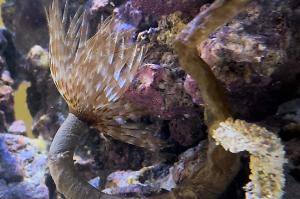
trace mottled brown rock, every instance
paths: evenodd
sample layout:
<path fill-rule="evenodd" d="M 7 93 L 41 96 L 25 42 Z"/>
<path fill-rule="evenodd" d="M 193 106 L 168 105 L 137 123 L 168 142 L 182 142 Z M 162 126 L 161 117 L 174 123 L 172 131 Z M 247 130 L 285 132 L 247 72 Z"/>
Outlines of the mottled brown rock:
<path fill-rule="evenodd" d="M 128 170 L 117 171 L 111 174 L 107 177 L 107 181 L 105 185 L 103 192 L 110 194 L 131 194 L 139 196 L 142 195 L 148 195 L 155 194 L 159 193 L 163 191 L 170 191 L 176 187 L 179 184 L 199 170 L 205 161 L 206 159 L 207 142 L 203 141 L 195 147 L 189 149 L 179 155 L 178 160 L 174 165 L 157 164 L 142 168 L 136 171 Z"/>
<path fill-rule="evenodd" d="M 152 115 L 164 119 L 169 119 L 185 114 L 194 113 L 195 110 L 194 105 L 191 99 L 184 91 L 183 86 L 183 82 L 178 79 L 178 82 L 170 70 L 159 65 L 150 64 L 146 64 L 139 70 L 137 74 L 133 83 L 128 90 L 125 95 L 128 100 L 133 103 L 143 108 L 148 111 Z"/>
<path fill-rule="evenodd" d="M 1 55 L 0 58 L 0 132 L 6 132 L 9 125 L 14 119 L 13 100 L 13 90 L 11 86 L 12 86 L 14 82 L 15 81 L 11 78 L 10 73 L 7 69 L 7 66 L 5 61 Z M 0 32 L 0 36 L 1 38 L 1 34 Z"/>
<path fill-rule="evenodd" d="M 4 112 L 0 110 L 0 125 L 1 123 L 0 128 L 0 133 L 2 133 L 6 132 L 6 131 L 8 127 L 7 121 L 6 120 L 5 113 Z"/>
<path fill-rule="evenodd" d="M 170 135 L 173 140 L 174 140 L 182 146 L 188 147 L 193 145 L 199 142 L 199 140 L 205 138 L 205 126 L 203 122 L 203 118 L 200 117 L 200 113 L 193 115 L 186 114 L 182 117 L 171 120 L 169 124 Z"/>
<path fill-rule="evenodd" d="M 146 0 L 131 0 L 133 5 L 137 8 L 143 11 L 144 13 L 149 14 L 161 16 L 162 15 L 166 15 L 179 11 L 183 12 L 185 15 L 192 16 L 198 13 L 199 10 L 202 5 L 211 1 L 207 0 L 191 0 L 187 1 L 179 0 L 154 0 L 150 1 Z"/>
<path fill-rule="evenodd" d="M 184 82 L 184 86 L 185 92 L 191 96 L 194 103 L 200 106 L 203 106 L 203 99 L 201 97 L 199 89 L 196 81 L 189 75 L 187 75 Z"/>
<path fill-rule="evenodd" d="M 242 13 L 225 26 L 221 27 L 204 42 L 198 45 L 201 56 L 211 67 L 214 73 L 227 89 L 233 109 L 236 115 L 244 118 L 255 119 L 263 117 L 272 112 L 279 102 L 281 95 L 292 94 L 283 91 L 283 85 L 291 84 L 297 80 L 297 76 L 300 72 L 299 62 L 300 58 L 300 48 L 295 44 L 300 42 L 296 32 L 299 32 L 299 22 L 297 19 L 297 7 L 294 0 L 286 1 L 274 0 L 276 1 L 265 1 L 259 0 L 251 3 L 246 11 Z"/>
<path fill-rule="evenodd" d="M 1 85 L 0 83 L 0 110 L 4 112 L 7 124 L 13 121 L 14 119 L 13 100 L 13 91 L 12 87 L 11 87 L 7 85 Z"/>

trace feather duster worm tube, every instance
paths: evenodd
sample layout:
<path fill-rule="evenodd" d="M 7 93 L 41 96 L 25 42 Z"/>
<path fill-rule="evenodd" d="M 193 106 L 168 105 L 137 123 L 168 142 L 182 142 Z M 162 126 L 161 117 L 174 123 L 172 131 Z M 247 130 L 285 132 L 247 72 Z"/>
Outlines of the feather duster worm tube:
<path fill-rule="evenodd" d="M 101 198 L 114 199 L 118 199 L 119 197 L 110 196 L 106 196 L 88 184 L 88 183 L 78 176 L 74 166 L 73 159 L 74 151 L 78 143 L 82 133 L 87 126 L 84 122 L 80 121 L 76 116 L 70 113 L 63 124 L 59 129 L 52 143 L 50 148 L 48 161 L 51 174 L 56 184 L 58 190 L 64 194 L 68 199 L 84 199 L 82 198 L 90 199 L 94 198 L 95 199 Z"/>
<path fill-rule="evenodd" d="M 73 159 L 74 151 L 78 144 L 83 132 L 87 125 L 70 112 L 66 119 L 56 134 L 51 145 L 48 157 L 48 164 L 51 175 L 56 185 L 57 190 L 65 196 L 66 198 L 71 199 L 120 199 L 123 197 L 112 196 L 104 194 L 90 185 L 82 178 L 78 174 L 74 166 Z"/>

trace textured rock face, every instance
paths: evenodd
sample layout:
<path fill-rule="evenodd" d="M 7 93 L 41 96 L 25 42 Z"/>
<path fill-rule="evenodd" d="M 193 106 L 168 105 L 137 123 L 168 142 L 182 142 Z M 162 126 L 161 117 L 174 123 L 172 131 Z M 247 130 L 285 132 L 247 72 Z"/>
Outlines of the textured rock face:
<path fill-rule="evenodd" d="M 300 99 L 297 98 L 290 101 L 284 103 L 279 106 L 276 114 L 278 118 L 281 118 L 283 122 L 282 128 L 280 134 L 284 142 L 286 154 L 286 156 L 289 160 L 287 167 L 288 171 L 286 186 L 286 191 L 285 198 L 287 199 L 298 198 L 300 195 L 298 191 L 297 191 L 300 187 L 300 164 L 299 166 L 300 158 L 300 136 L 299 132 L 300 128 Z"/>
<path fill-rule="evenodd" d="M 203 118 L 200 117 L 200 112 L 197 114 L 192 115 L 186 114 L 182 117 L 177 118 L 170 121 L 169 126 L 170 133 L 170 137 L 182 146 L 188 147 L 200 142 L 198 141 L 205 138 L 205 127 L 203 123 Z"/>
<path fill-rule="evenodd" d="M 2 5 L 2 17 L 5 25 L 10 31 L 15 33 L 15 43 L 18 51 L 25 55 L 33 45 L 39 45 L 45 48 L 48 46 L 48 39 L 49 41 L 47 22 L 44 8 L 48 8 L 48 7 L 52 0 L 42 0 L 38 1 L 34 0 L 13 0 L 7 1 Z M 91 28 L 93 30 L 95 30 L 100 20 L 100 15 L 107 16 L 112 15 L 112 12 L 116 5 L 118 5 L 123 1 L 117 0 L 113 1 L 109 0 L 84 0 L 80 1 L 69 1 L 69 14 L 74 15 L 77 9 L 82 5 L 86 8 L 90 16 Z M 62 5 L 65 1 L 61 1 Z"/>
<path fill-rule="evenodd" d="M 192 0 L 188 1 L 178 0 L 166 0 L 168 1 L 162 0 L 154 0 L 150 1 L 146 0 L 132 0 L 132 2 L 133 6 L 147 14 L 151 14 L 157 16 L 166 15 L 179 11 L 183 12 L 185 15 L 192 16 L 198 13 L 201 5 L 202 6 L 204 4 L 209 2 L 209 0 Z"/>
<path fill-rule="evenodd" d="M 191 96 L 194 103 L 199 105 L 202 106 L 203 106 L 203 101 L 201 97 L 199 89 L 196 81 L 189 75 L 187 75 L 184 82 L 184 86 L 185 92 Z"/>
<path fill-rule="evenodd" d="M 49 67 L 49 58 L 48 51 L 47 51 L 40 46 L 38 45 L 36 45 L 32 47 L 27 54 L 27 60 L 33 65 L 37 67 L 42 68 L 48 69 Z"/>
<path fill-rule="evenodd" d="M 198 142 L 202 138 L 204 138 L 204 129 L 203 118 L 201 118 L 201 109 L 195 106 L 189 95 L 184 91 L 184 82 L 179 78 L 168 68 L 152 64 L 145 64 L 139 71 L 133 83 L 125 95 L 130 102 L 145 110 L 150 115 L 163 120 L 169 120 L 169 124 L 168 126 L 171 138 L 182 146 L 190 146 Z"/>
<path fill-rule="evenodd" d="M 143 23 L 144 19 L 144 17 L 141 11 L 136 9 L 133 7 L 131 2 L 129 0 L 128 2 L 121 6 L 116 9 L 115 8 L 115 12 L 120 20 L 123 21 L 124 25 L 136 27 L 138 27 Z"/>
<path fill-rule="evenodd" d="M 8 134 L 0 134 L 0 179 L 0 198 L 7 199 L 48 199 L 48 189 L 44 182 L 44 175 L 46 167 L 47 162 L 45 154 L 37 149 L 33 144 L 33 141 L 23 136 L 14 135 Z"/>
<path fill-rule="evenodd" d="M 124 169 L 126 168 L 135 169 L 139 168 L 139 167 L 145 159 L 145 156 L 140 148 L 132 146 L 116 141 L 113 140 L 108 142 L 104 140 L 99 140 L 98 138 L 97 142 L 102 144 L 98 144 L 95 149 L 92 153 L 94 157 L 93 158 L 101 164 L 99 165 L 102 171 L 103 170 L 113 172 L 111 171 Z M 100 156 L 99 157 L 99 152 L 104 154 Z"/>
<path fill-rule="evenodd" d="M 89 12 L 92 14 L 100 12 L 112 12 L 113 9 L 115 5 L 113 1 L 109 0 L 89 0 L 88 2 L 89 8 Z"/>
<path fill-rule="evenodd" d="M 11 77 L 11 72 L 14 72 L 15 68 L 16 59 L 17 59 L 15 52 L 16 54 L 16 52 L 13 45 L 11 35 L 6 29 L 1 28 L 0 31 L 0 132 L 2 132 L 6 131 L 10 123 L 14 121 L 13 98 L 13 91 L 12 86 L 14 82 L 14 81 Z"/>
<path fill-rule="evenodd" d="M 24 121 L 20 120 L 16 120 L 18 121 L 15 121 L 9 126 L 8 131 L 9 133 L 17 135 L 25 135 L 26 133 L 26 127 Z"/>
<path fill-rule="evenodd" d="M 13 89 L 10 87 L 12 86 L 4 85 L 0 83 L 0 112 L 2 112 L 5 119 L 4 120 L 5 122 L 3 123 L 9 123 L 13 121 L 14 119 L 13 101 Z"/>
<path fill-rule="evenodd" d="M 155 193 L 159 193 L 163 191 L 169 191 L 176 187 L 176 185 L 183 181 L 189 177 L 201 167 L 205 161 L 206 157 L 207 143 L 204 141 L 195 147 L 188 150 L 181 154 L 180 155 L 177 162 L 172 166 L 161 164 L 156 165 L 143 168 L 137 171 L 133 171 L 129 170 L 125 171 L 118 171 L 111 174 L 107 177 L 107 181 L 105 187 L 104 192 L 108 194 L 133 194 L 138 196 L 141 195 L 147 195 Z"/>
<path fill-rule="evenodd" d="M 13 39 L 13 34 L 6 29 L 4 28 L 0 28 L 0 47 L 1 61 L 0 72 L 1 74 L 1 70 L 5 69 L 9 71 L 13 77 L 16 75 L 16 68 L 20 57 L 15 47 L 15 45 Z"/>
<path fill-rule="evenodd" d="M 146 109 L 152 115 L 159 117 L 163 119 L 171 119 L 175 117 L 180 115 L 187 114 L 194 111 L 194 105 L 189 96 L 184 92 L 183 87 L 183 82 L 176 82 L 175 78 L 169 69 L 159 66 L 161 65 L 145 64 L 139 71 L 133 83 L 129 89 L 126 94 L 126 98 L 133 103 L 138 105 Z"/>
<path fill-rule="evenodd" d="M 286 193 L 284 196 L 285 199 L 289 199 L 298 198 L 300 197 L 299 191 L 300 185 L 299 180 L 300 182 L 300 167 L 299 163 L 300 159 L 300 150 L 299 143 L 300 145 L 299 136 L 298 134 L 298 138 L 294 138 L 289 140 L 285 142 L 286 155 L 289 160 L 287 167 L 289 171 L 287 176 L 286 189 Z"/>
<path fill-rule="evenodd" d="M 48 52 L 40 46 L 35 45 L 31 48 L 26 57 L 25 69 L 24 72 L 31 84 L 27 91 L 27 100 L 29 109 L 33 118 L 33 132 L 36 136 L 40 135 L 47 139 L 51 139 L 55 134 L 60 125 L 64 119 L 64 114 L 67 110 L 66 105 L 63 100 L 60 96 L 53 82 L 50 72 L 48 60 Z"/>
<path fill-rule="evenodd" d="M 211 66 L 214 73 L 217 77 L 225 86 L 228 91 L 233 108 L 236 114 L 241 117 L 254 118 L 268 114 L 275 107 L 279 99 L 275 99 L 273 96 L 283 84 L 289 83 L 295 79 L 300 70 L 299 64 L 299 47 L 295 47 L 295 43 L 299 43 L 299 37 L 295 37 L 295 31 L 298 31 L 299 26 L 294 19 L 296 12 L 291 5 L 292 1 L 277 1 L 253 1 L 246 11 L 242 13 L 231 22 L 218 30 L 207 40 L 199 45 L 199 51 L 203 59 Z"/>
<path fill-rule="evenodd" d="M 39 44 L 46 47 L 48 42 L 47 24 L 44 10 L 43 7 L 44 6 L 51 1 L 47 0 L 42 1 L 28 0 L 24 1 L 22 0 L 15 0 L 5 3 L 2 7 L 2 14 L 5 26 L 11 31 L 15 32 L 16 47 L 20 52 L 24 53 L 28 51 L 34 44 Z"/>

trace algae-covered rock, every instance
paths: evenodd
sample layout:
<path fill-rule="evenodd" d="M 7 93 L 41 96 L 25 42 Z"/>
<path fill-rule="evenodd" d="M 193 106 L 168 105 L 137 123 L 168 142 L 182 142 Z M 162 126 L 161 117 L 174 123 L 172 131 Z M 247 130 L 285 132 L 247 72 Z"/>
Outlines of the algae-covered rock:
<path fill-rule="evenodd" d="M 149 14 L 155 15 L 157 16 L 166 15 L 179 11 L 183 12 L 185 15 L 192 16 L 198 13 L 201 6 L 206 3 L 210 2 L 212 1 L 206 0 L 192 0 L 188 1 L 176 0 L 170 0 L 166 1 L 162 0 L 154 0 L 150 1 L 146 0 L 131 0 L 133 5 L 137 8 L 143 11 L 144 13 Z"/>
<path fill-rule="evenodd" d="M 166 16 L 162 16 L 158 22 L 158 25 L 159 33 L 157 37 L 158 42 L 161 44 L 167 45 L 172 47 L 177 34 L 185 27 L 186 23 L 186 21 L 184 21 L 181 12 L 176 12 Z"/>
<path fill-rule="evenodd" d="M 40 46 L 38 45 L 34 45 L 29 51 L 27 55 L 27 60 L 33 64 L 34 65 L 39 67 L 46 68 L 46 69 L 50 67 L 49 62 L 49 58 L 48 51 L 47 51 Z"/>

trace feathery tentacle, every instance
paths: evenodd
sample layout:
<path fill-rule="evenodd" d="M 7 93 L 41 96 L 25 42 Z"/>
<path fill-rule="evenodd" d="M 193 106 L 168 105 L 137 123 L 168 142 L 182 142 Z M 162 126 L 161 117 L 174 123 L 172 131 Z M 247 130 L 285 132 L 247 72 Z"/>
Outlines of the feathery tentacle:
<path fill-rule="evenodd" d="M 130 129 L 125 127 L 126 124 L 120 124 L 114 119 L 120 117 L 125 118 L 129 116 L 133 110 L 131 106 L 121 99 L 123 95 L 129 86 L 143 60 L 143 56 L 144 48 L 138 44 L 134 44 L 130 39 L 130 32 L 114 32 L 114 18 L 109 18 L 100 25 L 99 29 L 95 35 L 88 39 L 88 22 L 86 12 L 79 9 L 73 17 L 68 21 L 67 15 L 68 9 L 68 1 L 62 14 L 58 0 L 54 0 L 47 14 L 50 38 L 50 67 L 52 76 L 55 84 L 58 90 L 68 104 L 70 111 L 82 120 L 88 122 L 102 132 L 125 142 L 154 150 L 160 147 L 162 143 L 159 139 L 153 137 L 145 130 Z"/>

